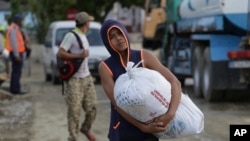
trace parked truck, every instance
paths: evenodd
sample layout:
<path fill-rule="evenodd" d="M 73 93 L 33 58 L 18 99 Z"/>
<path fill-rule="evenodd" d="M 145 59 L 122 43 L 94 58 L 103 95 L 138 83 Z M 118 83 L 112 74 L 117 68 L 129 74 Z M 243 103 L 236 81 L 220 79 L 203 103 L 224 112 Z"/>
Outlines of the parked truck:
<path fill-rule="evenodd" d="M 152 48 L 156 48 L 161 47 L 161 62 L 165 65 L 177 76 L 182 83 L 184 83 L 186 78 L 191 77 L 194 83 L 193 85 L 194 95 L 198 97 L 203 97 L 208 101 L 213 101 L 222 100 L 224 94 L 229 91 L 234 90 L 238 90 L 249 91 L 250 95 L 250 12 L 250 0 L 166 0 L 145 0 L 145 18 L 143 36 L 144 36 L 143 47 L 148 49 L 146 34 L 147 32 L 151 31 L 151 41 L 156 41 L 159 43 L 151 44 Z M 164 19 L 152 21 L 156 18 L 159 18 L 163 15 L 165 15 Z M 158 12 L 164 10 L 164 13 Z M 157 11 L 153 9 L 159 9 Z"/>

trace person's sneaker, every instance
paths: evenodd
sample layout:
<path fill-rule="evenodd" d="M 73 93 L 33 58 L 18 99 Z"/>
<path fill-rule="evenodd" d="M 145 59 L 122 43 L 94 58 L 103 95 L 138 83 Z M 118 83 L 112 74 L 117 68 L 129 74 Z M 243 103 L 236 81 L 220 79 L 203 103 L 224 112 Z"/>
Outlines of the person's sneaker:
<path fill-rule="evenodd" d="M 25 91 L 21 91 L 19 92 L 11 92 L 12 94 L 17 95 L 23 95 L 28 93 Z"/>
<path fill-rule="evenodd" d="M 22 95 L 23 94 L 27 94 L 29 92 L 23 91 L 19 91 L 21 92 L 17 93 Z"/>
<path fill-rule="evenodd" d="M 92 133 L 88 132 L 87 132 L 82 128 L 81 127 L 80 132 L 86 136 L 89 141 L 96 141 L 96 139 L 95 137 Z"/>

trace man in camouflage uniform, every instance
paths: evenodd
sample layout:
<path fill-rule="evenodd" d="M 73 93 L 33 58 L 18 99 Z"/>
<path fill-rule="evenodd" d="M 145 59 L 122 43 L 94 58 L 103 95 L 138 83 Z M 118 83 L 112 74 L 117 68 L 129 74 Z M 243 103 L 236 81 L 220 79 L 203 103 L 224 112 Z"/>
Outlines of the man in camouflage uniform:
<path fill-rule="evenodd" d="M 69 80 L 65 81 L 65 98 L 68 109 L 68 126 L 69 134 L 68 141 L 77 141 L 77 137 L 79 132 L 79 124 L 81 112 L 82 108 L 85 112 L 85 119 L 81 125 L 80 132 L 84 134 L 90 141 L 96 141 L 94 135 L 90 132 L 91 126 L 94 121 L 96 117 L 97 107 L 97 100 L 96 93 L 93 80 L 88 67 L 89 43 L 86 37 L 86 32 L 88 31 L 90 22 L 94 17 L 90 16 L 85 12 L 81 12 L 76 15 L 75 19 L 76 23 L 76 27 L 73 31 L 79 36 L 83 45 L 84 49 L 81 49 L 77 40 L 75 36 L 70 32 L 66 34 L 60 46 L 57 56 L 63 59 L 74 59 L 85 58 L 81 65 L 79 69 Z"/>

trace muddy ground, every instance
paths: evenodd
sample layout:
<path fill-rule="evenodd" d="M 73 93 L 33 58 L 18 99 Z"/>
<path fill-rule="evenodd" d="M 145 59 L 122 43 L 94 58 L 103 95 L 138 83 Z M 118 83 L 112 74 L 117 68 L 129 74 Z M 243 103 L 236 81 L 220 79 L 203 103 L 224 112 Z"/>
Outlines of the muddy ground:
<path fill-rule="evenodd" d="M 34 45 L 30 63 L 32 67 L 30 77 L 25 68 L 24 71 L 22 81 L 23 88 L 29 90 L 28 94 L 20 96 L 12 96 L 8 93 L 9 81 L 3 83 L 0 89 L 0 93 L 8 97 L 4 100 L 0 100 L 0 141 L 66 141 L 68 134 L 67 130 L 66 109 L 64 98 L 61 94 L 61 85 L 54 85 L 50 82 L 45 82 L 43 73 L 42 56 L 43 45 Z M 200 134 L 178 139 L 174 139 L 171 141 L 229 141 L 229 124 L 250 124 L 250 101 L 245 101 L 212 103 L 208 103 L 201 99 L 192 98 L 199 108 L 204 112 L 205 118 L 205 127 L 204 132 Z M 107 136 L 109 121 L 109 102 L 106 97 L 100 84 L 96 84 L 96 88 L 99 102 L 97 118 L 93 126 L 93 131 L 97 137 L 97 141 L 108 141 Z M 192 95 L 190 88 L 189 82 L 187 82 L 187 88 L 185 91 Z M 79 134 L 79 141 L 87 140 L 83 135 Z"/>

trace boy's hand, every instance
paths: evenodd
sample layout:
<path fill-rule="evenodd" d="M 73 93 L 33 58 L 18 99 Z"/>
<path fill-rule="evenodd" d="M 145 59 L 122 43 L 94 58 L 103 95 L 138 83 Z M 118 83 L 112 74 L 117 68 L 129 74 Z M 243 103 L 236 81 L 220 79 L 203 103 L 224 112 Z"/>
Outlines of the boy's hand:
<path fill-rule="evenodd" d="M 80 58 L 84 58 L 89 56 L 89 50 L 83 50 L 82 53 L 78 54 L 80 55 Z"/>
<path fill-rule="evenodd" d="M 168 113 L 165 114 L 160 116 L 154 119 L 154 122 L 161 122 L 163 127 L 165 127 L 170 123 L 174 116 Z"/>
<path fill-rule="evenodd" d="M 152 122 L 148 124 L 144 124 L 141 128 L 142 131 L 146 133 L 153 133 L 164 132 L 167 128 L 167 126 L 164 126 L 163 122 L 155 121 Z"/>

